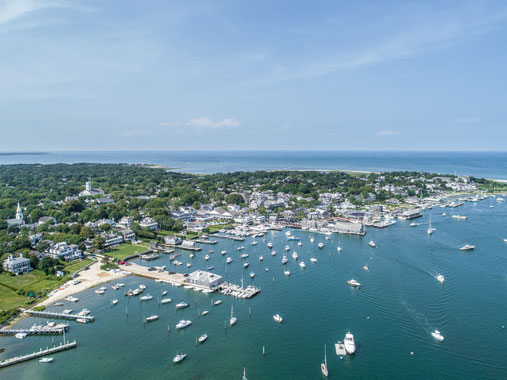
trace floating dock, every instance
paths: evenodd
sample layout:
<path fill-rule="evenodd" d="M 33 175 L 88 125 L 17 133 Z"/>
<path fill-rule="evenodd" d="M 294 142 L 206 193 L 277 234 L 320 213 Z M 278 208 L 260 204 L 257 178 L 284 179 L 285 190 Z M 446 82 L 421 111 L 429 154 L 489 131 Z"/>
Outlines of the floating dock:
<path fill-rule="evenodd" d="M 69 320 L 83 319 L 88 321 L 86 322 L 93 322 L 94 320 L 94 316 L 87 315 L 87 316 L 72 314 L 57 313 L 53 312 L 44 311 L 40 311 L 30 310 L 28 309 L 23 311 L 25 313 L 36 316 L 48 318 L 71 319 Z"/>
<path fill-rule="evenodd" d="M 44 351 L 41 347 L 40 351 L 29 354 L 8 359 L 0 362 L 0 368 L 4 368 L 8 366 L 20 363 L 26 361 L 52 354 L 58 352 L 77 347 L 77 342 L 74 340 L 73 342 L 63 343 L 57 346 L 50 348 L 46 348 Z"/>
<path fill-rule="evenodd" d="M 190 247 L 179 245 L 166 244 L 165 246 L 167 247 L 176 248 L 184 250 L 193 251 L 199 251 L 203 249 L 200 247 Z"/>

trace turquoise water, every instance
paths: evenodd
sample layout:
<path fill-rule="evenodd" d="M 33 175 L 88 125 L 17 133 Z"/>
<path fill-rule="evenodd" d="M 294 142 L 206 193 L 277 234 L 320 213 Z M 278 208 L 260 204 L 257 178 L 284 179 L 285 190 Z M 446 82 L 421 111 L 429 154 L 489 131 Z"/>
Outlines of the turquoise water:
<path fill-rule="evenodd" d="M 299 249 L 296 242 L 288 242 L 283 232 L 272 232 L 254 248 L 251 237 L 240 243 L 221 239 L 217 245 L 207 246 L 192 259 L 192 270 L 215 266 L 215 272 L 225 276 L 228 281 L 239 283 L 242 275 L 246 284 L 252 283 L 262 288 L 262 293 L 250 300 L 239 300 L 220 295 L 206 295 L 135 277 L 123 279 L 127 289 L 144 283 L 154 300 L 141 303 L 138 298 L 129 299 L 109 288 L 104 296 L 98 296 L 92 288 L 78 295 L 80 302 L 68 306 L 77 311 L 84 307 L 91 309 L 96 318 L 94 324 L 82 325 L 72 322 L 68 338 L 78 340 L 78 348 L 54 355 L 54 364 L 43 364 L 33 361 L 0 370 L 1 379 L 104 379 L 115 378 L 138 379 L 240 379 L 245 366 L 248 379 L 319 379 L 324 347 L 326 343 L 330 378 L 507 378 L 507 331 L 500 327 L 507 324 L 507 250 L 506 205 L 487 200 L 454 209 L 433 209 L 417 220 L 422 225 L 409 228 L 410 221 L 398 221 L 395 225 L 383 230 L 369 228 L 365 237 L 335 235 L 326 241 L 324 235 L 294 230 L 304 245 Z M 21 341 L 14 338 L 0 338 L 0 346 L 6 348 L 0 359 L 32 351 L 51 344 L 52 337 L 29 337 Z M 334 342 L 342 340 L 348 329 L 355 335 L 357 354 L 341 360 L 334 354 Z M 304 271 L 289 257 L 290 278 L 284 275 L 281 263 L 282 249 L 287 244 L 296 250 L 307 265 Z M 250 267 L 244 270 L 236 246 L 245 245 Z M 174 303 L 159 306 L 156 300 L 162 290 L 167 290 Z M 229 320 L 231 303 L 238 319 L 237 325 L 224 329 L 224 322 Z M 192 319 L 192 325 L 183 331 L 175 331 L 174 326 L 181 319 Z M 172 365 L 172 359 L 179 350 L 189 354 L 186 360 L 178 365 Z M 435 342 L 429 333 L 437 327 L 446 338 L 442 343 Z M 175 311 L 174 304 L 181 299 L 191 304 L 186 310 Z M 430 237 L 425 234 L 430 213 L 436 232 Z M 353 277 L 363 284 L 359 290 L 352 289 L 345 283 Z M 209 335 L 208 341 L 196 348 L 194 339 L 204 333 Z M 224 248 L 235 261 L 227 266 L 220 253 Z M 475 251 L 463 252 L 457 249 L 465 243 L 476 244 Z M 27 317 L 19 323 L 25 327 L 44 320 Z M 142 317 L 159 314 L 160 320 L 144 325 Z M 284 318 L 283 324 L 277 325 L 271 316 L 279 312 Z M 469 216 L 467 222 L 451 219 L 453 213 Z M 169 265 L 169 258 L 165 256 L 150 265 Z M 272 258 L 266 244 L 273 241 L 277 255 Z M 202 258 L 211 247 L 215 250 L 207 263 Z M 198 310 L 210 309 L 208 316 L 197 318 Z M 446 277 L 445 285 L 434 278 L 439 272 Z M 190 262 L 189 253 L 182 251 L 181 262 Z M 224 300 L 220 306 L 210 306 L 216 298 Z M 374 250 L 367 245 L 373 239 L 378 245 Z M 110 306 L 113 298 L 119 298 L 118 306 Z M 340 239 L 343 250 L 340 254 L 336 251 Z M 254 281 L 249 279 L 250 270 L 256 273 Z M 317 249 L 317 242 L 325 243 L 324 249 Z M 317 265 L 310 262 L 311 256 L 318 258 Z M 370 272 L 362 270 L 367 261 Z M 264 255 L 264 262 L 257 261 L 260 254 Z M 266 347 L 266 356 L 262 356 L 262 345 Z M 315 243 L 309 243 L 310 235 L 315 237 Z M 183 264 L 178 270 L 188 270 Z"/>
<path fill-rule="evenodd" d="M 190 173 L 206 173 L 284 169 L 285 170 L 301 170 L 306 169 L 388 171 L 404 170 L 432 172 L 436 173 L 466 175 L 497 179 L 507 179 L 507 152 L 445 152 L 361 151 L 116 151 L 70 152 L 51 152 L 47 154 L 20 154 L 0 155 L 0 164 L 27 163 L 76 163 L 81 162 L 104 163 L 146 163 L 162 165 Z"/>

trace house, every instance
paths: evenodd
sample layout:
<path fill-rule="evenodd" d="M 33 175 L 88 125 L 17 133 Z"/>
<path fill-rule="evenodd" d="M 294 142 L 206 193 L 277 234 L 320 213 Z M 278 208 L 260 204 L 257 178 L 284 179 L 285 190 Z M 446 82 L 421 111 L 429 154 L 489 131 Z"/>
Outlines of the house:
<path fill-rule="evenodd" d="M 196 248 L 196 242 L 194 241 L 184 240 L 186 241 L 182 241 L 181 246 L 185 248 L 192 248 L 190 249 Z"/>
<path fill-rule="evenodd" d="M 150 217 L 144 217 L 139 224 L 141 228 L 145 229 L 149 229 L 153 231 L 158 229 L 158 222 L 157 222 L 153 219 Z"/>
<path fill-rule="evenodd" d="M 115 203 L 114 199 L 113 199 L 109 197 L 102 197 L 100 198 L 94 199 L 94 201 L 100 204 L 113 204 Z"/>
<path fill-rule="evenodd" d="M 215 288 L 220 285 L 223 281 L 221 276 L 215 274 L 210 272 L 200 271 L 201 270 L 190 273 L 186 279 L 187 283 L 203 287 L 205 287 L 210 289 Z"/>
<path fill-rule="evenodd" d="M 115 233 L 108 233 L 104 232 L 100 235 L 104 240 L 104 247 L 107 248 L 118 245 L 123 243 L 123 236 Z"/>
<path fill-rule="evenodd" d="M 69 245 L 65 242 L 59 242 L 50 247 L 48 255 L 53 258 L 58 259 L 62 258 L 67 261 L 73 260 L 82 257 L 82 252 L 79 250 L 77 245 L 73 244 L 74 245 Z"/>
<path fill-rule="evenodd" d="M 57 222 L 55 218 L 53 217 L 47 216 L 46 216 L 39 218 L 38 223 L 38 224 L 42 224 L 47 223 L 56 224 Z"/>
<path fill-rule="evenodd" d="M 3 269 L 12 273 L 17 274 L 23 273 L 27 273 L 32 270 L 29 259 L 23 257 L 21 253 L 19 257 L 15 257 L 11 254 L 7 259 L 3 261 Z"/>
<path fill-rule="evenodd" d="M 182 239 L 176 236 L 167 235 L 169 236 L 165 236 L 164 239 L 165 244 L 171 245 L 175 245 L 180 244 L 182 243 Z"/>
<path fill-rule="evenodd" d="M 118 223 L 117 221 L 117 226 L 123 228 L 130 228 L 131 225 L 133 221 L 132 218 L 128 217 L 124 216 L 126 217 L 122 217 Z"/>
<path fill-rule="evenodd" d="M 132 241 L 130 242 L 136 241 L 136 234 L 130 229 L 128 228 L 121 231 L 124 241 Z"/>

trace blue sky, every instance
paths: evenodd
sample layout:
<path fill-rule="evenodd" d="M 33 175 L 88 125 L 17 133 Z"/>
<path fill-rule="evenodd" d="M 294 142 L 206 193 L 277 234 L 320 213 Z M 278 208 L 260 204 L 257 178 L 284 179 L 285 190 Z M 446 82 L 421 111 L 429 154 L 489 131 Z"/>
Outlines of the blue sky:
<path fill-rule="evenodd" d="M 0 151 L 91 150 L 251 149 L 400 150 L 505 150 L 507 138 L 507 3 L 500 1 L 347 1 L 144 1 L 0 0 Z"/>

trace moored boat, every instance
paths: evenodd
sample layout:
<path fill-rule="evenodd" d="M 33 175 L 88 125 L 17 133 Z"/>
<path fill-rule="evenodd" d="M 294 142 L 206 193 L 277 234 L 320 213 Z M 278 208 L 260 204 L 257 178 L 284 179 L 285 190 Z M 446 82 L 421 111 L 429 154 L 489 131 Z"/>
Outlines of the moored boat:
<path fill-rule="evenodd" d="M 347 332 L 345 336 L 344 345 L 346 352 L 351 355 L 355 353 L 356 348 L 353 334 L 349 332 Z"/>
<path fill-rule="evenodd" d="M 281 314 L 275 314 L 273 317 L 273 318 L 275 321 L 275 322 L 279 323 L 279 324 L 283 322 L 283 318 L 279 315 Z"/>

